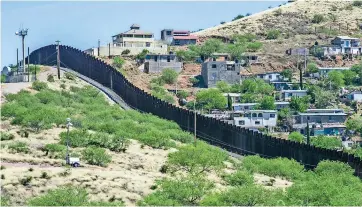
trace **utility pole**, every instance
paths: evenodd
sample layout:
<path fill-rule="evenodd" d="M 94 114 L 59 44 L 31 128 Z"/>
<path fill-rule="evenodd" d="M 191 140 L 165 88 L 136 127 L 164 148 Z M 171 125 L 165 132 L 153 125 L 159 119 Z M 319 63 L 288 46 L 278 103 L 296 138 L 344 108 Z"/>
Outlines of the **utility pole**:
<path fill-rule="evenodd" d="M 16 67 L 17 65 L 17 74 L 19 74 L 19 66 L 18 53 L 18 47 L 16 51 L 17 62 Z"/>
<path fill-rule="evenodd" d="M 59 52 L 60 48 L 59 45 L 60 41 L 58 40 L 56 41 L 57 45 L 57 66 L 58 78 L 60 81 L 60 50 Z"/>
<path fill-rule="evenodd" d="M 29 46 L 28 49 L 28 62 L 27 60 L 28 64 L 28 82 L 30 82 L 30 71 L 31 73 L 29 65 L 30 59 L 29 50 Z"/>
<path fill-rule="evenodd" d="M 36 62 L 34 62 L 35 72 L 35 80 L 37 80 L 36 73 L 37 67 L 36 66 Z"/>
<path fill-rule="evenodd" d="M 67 128 L 67 133 L 66 148 L 66 164 L 70 165 L 68 164 L 70 164 L 69 155 L 69 127 L 72 126 L 71 119 L 69 118 L 65 119 L 67 120 L 67 126 L 66 124 Z"/>
<path fill-rule="evenodd" d="M 196 119 L 197 121 L 196 116 L 196 106 L 195 108 L 196 103 L 196 99 L 195 97 L 194 104 L 194 144 L 196 147 L 196 136 L 197 132 L 196 127 Z"/>
<path fill-rule="evenodd" d="M 22 29 L 19 31 L 15 32 L 15 34 L 22 37 L 22 54 L 23 60 L 22 67 L 23 65 L 23 70 L 25 73 L 25 36 L 27 35 L 28 29 Z"/>
<path fill-rule="evenodd" d="M 110 59 L 111 58 L 110 47 L 111 44 L 109 42 L 108 47 L 108 51 L 109 49 L 108 54 L 108 58 Z"/>
<path fill-rule="evenodd" d="M 100 57 L 100 39 L 98 39 L 98 57 Z"/>

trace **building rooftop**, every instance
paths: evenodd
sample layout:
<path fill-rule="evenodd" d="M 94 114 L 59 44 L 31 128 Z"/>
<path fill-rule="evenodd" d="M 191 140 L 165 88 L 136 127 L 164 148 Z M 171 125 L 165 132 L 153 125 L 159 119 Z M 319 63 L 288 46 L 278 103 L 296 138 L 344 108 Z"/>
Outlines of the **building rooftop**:
<path fill-rule="evenodd" d="M 348 67 L 318 67 L 319 70 L 347 70 L 351 68 Z"/>
<path fill-rule="evenodd" d="M 283 90 L 280 92 L 307 92 L 307 90 Z"/>
<path fill-rule="evenodd" d="M 129 34 L 144 35 L 153 35 L 153 33 L 152 32 L 148 32 L 140 30 L 140 26 L 137 24 L 133 24 L 128 31 L 124 32 L 114 35 L 115 36 L 122 34 Z"/>
<path fill-rule="evenodd" d="M 298 113 L 299 115 L 304 116 L 345 116 L 348 114 L 342 113 Z"/>
<path fill-rule="evenodd" d="M 358 40 L 360 39 L 356 38 L 355 38 L 347 36 L 337 36 L 337 38 L 344 39 Z"/>
<path fill-rule="evenodd" d="M 340 109 L 337 108 L 333 109 L 308 109 L 305 111 L 310 112 L 317 111 L 315 112 L 322 111 L 342 111 L 343 113 L 343 109 Z"/>
<path fill-rule="evenodd" d="M 228 95 L 232 97 L 240 97 L 240 93 L 223 93 L 223 96 L 228 96 Z"/>
<path fill-rule="evenodd" d="M 191 36 L 174 36 L 173 39 L 178 40 L 185 40 L 190 39 L 195 40 L 193 39 L 197 40 L 198 38 L 199 37 L 195 36 L 189 35 Z"/>
<path fill-rule="evenodd" d="M 277 113 L 277 110 L 249 110 L 246 112 L 259 112 L 272 113 Z"/>

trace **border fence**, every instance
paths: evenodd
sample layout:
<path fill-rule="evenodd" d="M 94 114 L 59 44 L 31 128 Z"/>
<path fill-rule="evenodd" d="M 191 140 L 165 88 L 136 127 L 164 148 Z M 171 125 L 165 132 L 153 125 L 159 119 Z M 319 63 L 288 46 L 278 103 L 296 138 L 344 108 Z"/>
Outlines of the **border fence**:
<path fill-rule="evenodd" d="M 294 159 L 310 169 L 316 167 L 319 162 L 323 160 L 335 160 L 347 163 L 354 169 L 356 176 L 362 177 L 362 160 L 354 155 L 339 151 L 320 148 L 301 143 L 280 139 L 222 122 L 213 118 L 197 114 L 197 136 L 201 139 L 213 145 L 218 146 L 234 153 L 245 155 L 259 155 L 266 158 L 283 157 Z M 183 129 L 193 133 L 194 131 L 194 112 L 181 108 L 161 100 L 153 96 L 138 88 L 130 82 L 117 70 L 103 61 L 85 53 L 78 49 L 68 46 L 60 45 L 59 52 L 61 61 L 60 66 L 68 68 L 88 77 L 109 88 L 119 95 L 129 106 L 137 110 L 153 114 L 165 119 L 174 121 Z M 56 45 L 50 45 L 37 49 L 30 54 L 30 63 L 52 66 L 56 64 L 57 56 Z"/>

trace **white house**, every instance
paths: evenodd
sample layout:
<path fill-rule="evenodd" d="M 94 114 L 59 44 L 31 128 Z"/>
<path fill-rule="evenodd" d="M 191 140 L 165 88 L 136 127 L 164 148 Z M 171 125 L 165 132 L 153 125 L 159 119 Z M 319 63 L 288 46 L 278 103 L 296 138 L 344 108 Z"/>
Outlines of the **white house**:
<path fill-rule="evenodd" d="M 233 111 L 240 111 L 251 110 L 258 104 L 256 103 L 233 103 L 232 105 Z M 289 107 L 290 102 L 275 102 L 276 109 L 279 110 L 283 109 L 284 108 Z"/>
<path fill-rule="evenodd" d="M 336 38 L 331 41 L 332 45 L 325 45 L 320 47 L 324 50 L 323 51 L 324 55 L 329 55 L 348 54 L 361 55 L 362 49 L 361 42 L 360 44 L 360 39 L 346 36 L 337 36 Z"/>
<path fill-rule="evenodd" d="M 247 111 L 243 112 L 245 113 L 240 113 L 240 116 L 234 116 L 234 123 L 235 125 L 247 128 L 267 128 L 265 127 L 271 128 L 276 126 L 277 124 L 277 111 L 275 110 L 251 110 Z"/>
<path fill-rule="evenodd" d="M 257 77 L 262 79 L 268 82 L 272 82 L 284 80 L 283 76 L 276 72 L 266 72 L 268 73 L 258 74 Z"/>
<path fill-rule="evenodd" d="M 347 95 L 347 98 L 352 101 L 361 102 L 362 102 L 362 92 L 360 91 L 356 91 L 358 92 L 353 92 Z"/>
<path fill-rule="evenodd" d="M 232 100 L 232 103 L 236 103 L 240 102 L 240 93 L 223 93 L 223 96 L 226 97 L 230 96 Z"/>
<path fill-rule="evenodd" d="M 282 90 L 281 93 L 281 97 L 282 95 L 281 99 L 285 101 L 287 101 L 291 100 L 292 97 L 303 97 L 307 95 L 307 90 Z"/>

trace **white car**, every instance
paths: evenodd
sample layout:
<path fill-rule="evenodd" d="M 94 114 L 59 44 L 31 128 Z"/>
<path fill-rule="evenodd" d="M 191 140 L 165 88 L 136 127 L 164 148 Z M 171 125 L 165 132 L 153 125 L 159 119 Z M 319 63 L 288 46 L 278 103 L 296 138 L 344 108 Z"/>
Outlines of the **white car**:
<path fill-rule="evenodd" d="M 69 164 L 74 167 L 79 167 L 80 165 L 80 159 L 79 158 L 71 157 L 69 159 Z"/>

